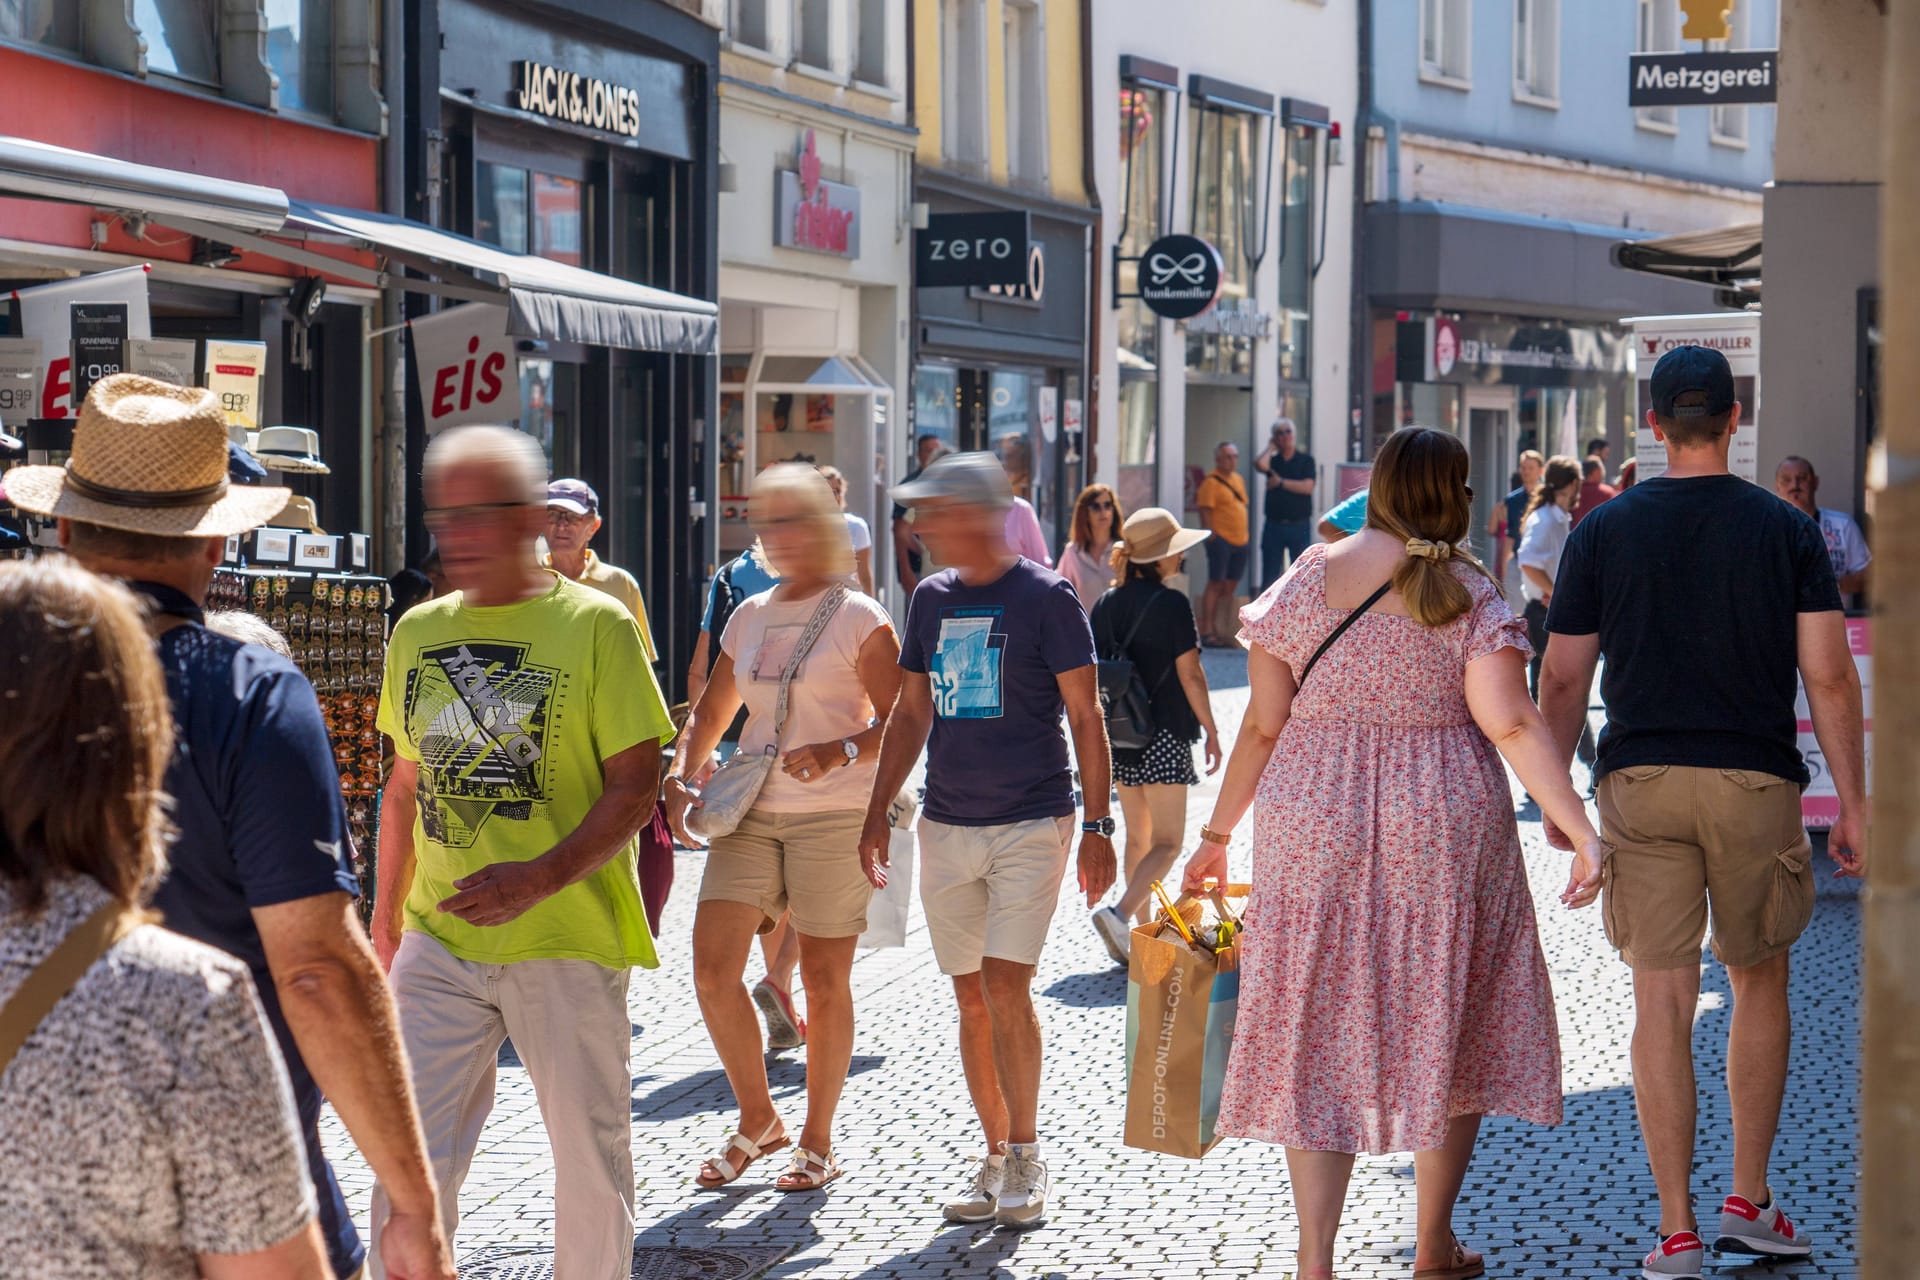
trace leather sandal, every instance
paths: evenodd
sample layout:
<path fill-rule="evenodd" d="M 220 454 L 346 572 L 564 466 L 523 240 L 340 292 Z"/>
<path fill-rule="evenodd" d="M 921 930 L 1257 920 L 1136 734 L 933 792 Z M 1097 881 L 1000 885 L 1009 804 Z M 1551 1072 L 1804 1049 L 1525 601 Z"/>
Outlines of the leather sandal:
<path fill-rule="evenodd" d="M 1414 1272 L 1412 1280 L 1475 1280 L 1485 1274 L 1485 1259 L 1468 1252 L 1455 1237 L 1453 1244 L 1452 1263 L 1447 1267 L 1422 1269 Z"/>
<path fill-rule="evenodd" d="M 759 1141 L 749 1140 L 742 1131 L 734 1131 L 719 1153 L 704 1160 L 696 1181 L 697 1185 L 710 1189 L 722 1187 L 736 1180 L 754 1163 L 763 1156 L 792 1145 L 777 1117 L 760 1136 Z M 746 1158 L 736 1163 L 736 1152 Z"/>
<path fill-rule="evenodd" d="M 817 1191 L 840 1177 L 844 1173 L 830 1152 L 824 1155 L 799 1146 L 792 1154 L 788 1171 L 775 1181 L 776 1189 L 783 1192 Z"/>

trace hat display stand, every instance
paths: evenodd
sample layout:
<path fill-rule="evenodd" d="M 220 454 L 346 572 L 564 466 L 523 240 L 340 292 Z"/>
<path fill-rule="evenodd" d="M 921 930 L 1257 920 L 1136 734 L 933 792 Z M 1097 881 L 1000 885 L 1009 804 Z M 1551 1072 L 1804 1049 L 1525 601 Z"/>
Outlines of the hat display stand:
<path fill-rule="evenodd" d="M 388 588 L 384 579 L 366 574 L 317 572 L 284 567 L 227 566 L 217 570 L 207 598 L 207 610 L 243 610 L 254 614 L 284 637 L 298 666 L 314 686 L 330 738 L 355 853 L 355 870 L 362 882 L 362 916 L 371 912 L 374 856 L 377 847 L 378 797 L 388 773 L 381 735 L 375 727 L 386 651 Z"/>

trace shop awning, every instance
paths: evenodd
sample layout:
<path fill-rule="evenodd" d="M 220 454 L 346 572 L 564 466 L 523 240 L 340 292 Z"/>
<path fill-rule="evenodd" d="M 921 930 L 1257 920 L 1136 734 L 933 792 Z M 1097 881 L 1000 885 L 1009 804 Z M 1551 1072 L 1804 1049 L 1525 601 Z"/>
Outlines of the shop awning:
<path fill-rule="evenodd" d="M 342 244 L 370 252 L 429 276 L 428 282 L 407 281 L 405 288 L 503 304 L 510 310 L 509 332 L 515 336 L 679 354 L 712 354 L 717 347 L 718 309 L 715 304 L 530 255 L 519 254 L 406 219 L 371 212 L 311 204 L 295 200 L 276 238 Z"/>
<path fill-rule="evenodd" d="M 1762 260 L 1762 223 L 1747 223 L 1711 230 L 1616 243 L 1610 252 L 1615 265 L 1627 269 L 1714 286 L 1721 291 L 1719 300 L 1727 306 L 1744 307 L 1759 303 Z"/>
<path fill-rule="evenodd" d="M 289 205 L 286 195 L 277 189 L 129 162 L 16 137 L 0 136 L 0 194 L 80 204 L 161 220 L 179 217 L 222 223 L 259 233 L 277 230 L 285 223 Z"/>

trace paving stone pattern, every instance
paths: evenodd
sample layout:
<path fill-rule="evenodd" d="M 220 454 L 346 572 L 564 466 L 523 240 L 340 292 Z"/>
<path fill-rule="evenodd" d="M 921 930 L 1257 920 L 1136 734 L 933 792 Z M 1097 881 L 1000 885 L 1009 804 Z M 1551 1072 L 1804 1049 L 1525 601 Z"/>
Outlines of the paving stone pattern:
<path fill-rule="evenodd" d="M 862 952 L 853 971 L 860 1030 L 835 1144 L 848 1176 L 821 1193 L 783 1195 L 772 1188 L 784 1151 L 723 1192 L 700 1191 L 691 1182 L 699 1157 L 717 1148 L 733 1123 L 732 1100 L 695 1008 L 688 941 L 701 860 L 682 854 L 657 971 L 636 973 L 632 988 L 634 1145 L 640 1245 L 761 1247 L 788 1251 L 766 1275 L 882 1280 L 897 1277 L 1210 1277 L 1292 1273 L 1295 1233 L 1282 1151 L 1249 1141 L 1228 1141 L 1197 1163 L 1143 1153 L 1122 1146 L 1125 974 L 1111 967 L 1069 882 L 1034 986 L 1048 1044 L 1041 1132 L 1057 1188 L 1049 1226 L 1027 1234 L 942 1224 L 936 1204 L 956 1185 L 965 1159 L 982 1149 L 955 1055 L 956 1014 L 916 909 L 905 949 Z M 1636 1275 L 1658 1215 L 1639 1140 L 1629 1079 L 1630 977 L 1605 945 L 1596 908 L 1572 914 L 1557 904 L 1566 869 L 1516 785 L 1526 858 L 1559 1005 L 1565 1058 L 1566 1124 L 1553 1130 L 1502 1119 L 1487 1121 L 1457 1219 L 1463 1240 L 1488 1254 L 1490 1276 L 1582 1279 Z M 1794 955 L 1795 1059 L 1773 1182 L 1819 1249 L 1813 1262 L 1775 1269 L 1709 1262 L 1709 1273 L 1853 1278 L 1860 913 L 1854 887 L 1826 875 L 1824 859 L 1814 924 Z M 529 1081 L 509 1048 L 503 1052 L 496 1104 L 463 1194 L 458 1254 L 467 1261 L 552 1244 L 552 1160 Z M 1410 1156 L 1362 1158 L 1350 1193 L 1337 1273 L 1345 1280 L 1411 1276 L 1414 1204 Z M 1696 1027 L 1697 1075 L 1703 1086 L 1696 1191 L 1709 1236 L 1732 1174 L 1723 1054 L 1731 999 L 1723 970 L 1709 962 Z M 1228 743 L 1245 707 L 1245 659 L 1234 652 L 1207 653 L 1217 718 Z M 330 1113 L 326 1139 L 355 1211 L 364 1215 L 371 1178 Z M 773 1059 L 770 1078 L 793 1133 L 804 1116 L 804 1053 Z M 1190 839 L 1209 809 L 1215 780 L 1204 780 L 1189 808 Z M 1244 838 L 1231 850 L 1237 874 L 1249 863 Z"/>

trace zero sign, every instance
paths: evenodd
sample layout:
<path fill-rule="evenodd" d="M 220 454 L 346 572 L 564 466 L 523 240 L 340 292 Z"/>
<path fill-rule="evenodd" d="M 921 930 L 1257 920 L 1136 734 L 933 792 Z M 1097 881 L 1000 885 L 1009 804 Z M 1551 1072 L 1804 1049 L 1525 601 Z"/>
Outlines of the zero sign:
<path fill-rule="evenodd" d="M 915 258 L 916 283 L 922 287 L 985 287 L 994 285 L 1017 286 L 1027 283 L 1029 253 L 1033 242 L 1030 233 L 1030 217 L 1026 212 L 994 211 L 929 215 L 927 226 L 916 235 Z"/>

